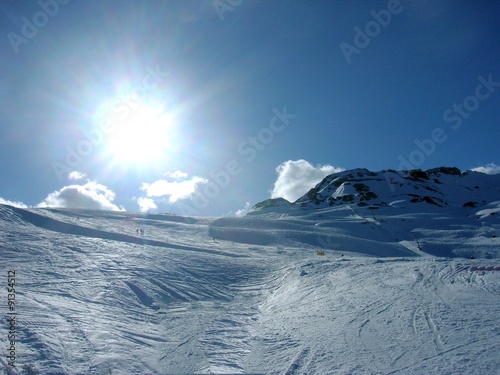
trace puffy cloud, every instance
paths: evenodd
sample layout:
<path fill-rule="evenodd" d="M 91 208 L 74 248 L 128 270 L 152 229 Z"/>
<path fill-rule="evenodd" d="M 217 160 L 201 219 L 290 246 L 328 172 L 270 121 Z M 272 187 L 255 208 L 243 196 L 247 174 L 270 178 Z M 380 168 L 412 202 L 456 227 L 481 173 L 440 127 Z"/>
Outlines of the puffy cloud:
<path fill-rule="evenodd" d="M 325 177 L 330 174 L 343 171 L 344 169 L 328 165 L 319 165 L 315 167 L 305 160 L 298 160 L 294 161 L 290 160 L 279 165 L 276 169 L 278 176 L 271 193 L 271 197 L 274 198 L 282 197 L 291 202 L 293 202 L 305 194 Z"/>
<path fill-rule="evenodd" d="M 250 202 L 246 202 L 243 208 L 236 211 L 235 216 L 239 217 L 243 216 L 247 214 L 251 208 Z"/>
<path fill-rule="evenodd" d="M 471 170 L 474 171 L 479 172 L 487 174 L 499 174 L 500 172 L 500 166 L 493 163 L 492 163 L 487 164 L 487 165 L 474 168 Z"/>
<path fill-rule="evenodd" d="M 154 200 L 150 198 L 140 197 L 137 201 L 138 204 L 141 212 L 145 212 L 151 209 L 157 209 L 157 205 L 155 204 Z"/>
<path fill-rule="evenodd" d="M 113 192 L 105 186 L 94 181 L 90 181 L 83 185 L 70 185 L 63 188 L 48 195 L 42 202 L 38 204 L 38 207 L 52 207 L 69 208 L 92 209 L 101 209 L 118 211 L 122 211 L 125 209 L 117 206 L 111 202 L 115 199 L 115 193 Z"/>
<path fill-rule="evenodd" d="M 21 202 L 17 201 L 12 201 L 4 199 L 1 196 L 0 199 L 0 204 L 3 204 L 20 208 L 27 208 L 28 206 Z"/>
<path fill-rule="evenodd" d="M 166 175 L 177 181 L 169 181 L 163 178 L 150 184 L 148 183 L 143 183 L 141 189 L 146 192 L 147 197 L 163 197 L 168 196 L 169 202 L 173 203 L 179 200 L 189 198 L 197 192 L 198 185 L 208 183 L 207 179 L 197 176 L 192 177 L 178 182 L 179 179 L 187 178 L 188 174 L 178 171 L 175 172 L 166 174 Z"/>
<path fill-rule="evenodd" d="M 182 172 L 178 170 L 177 170 L 173 172 L 167 172 L 163 175 L 169 177 L 170 177 L 174 179 L 178 179 L 187 178 L 188 176 L 188 174 L 184 172 Z"/>
<path fill-rule="evenodd" d="M 87 176 L 83 173 L 78 171 L 73 171 L 69 173 L 68 178 L 71 180 L 79 180 L 84 178 Z"/>

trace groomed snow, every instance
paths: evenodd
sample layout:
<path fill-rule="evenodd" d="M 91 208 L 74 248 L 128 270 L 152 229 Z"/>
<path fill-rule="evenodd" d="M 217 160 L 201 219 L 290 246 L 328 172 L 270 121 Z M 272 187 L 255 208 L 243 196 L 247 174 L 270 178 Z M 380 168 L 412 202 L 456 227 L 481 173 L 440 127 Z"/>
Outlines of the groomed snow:
<path fill-rule="evenodd" d="M 499 204 L 464 214 L 450 210 L 413 212 L 406 209 L 403 201 L 375 211 L 347 206 L 315 210 L 285 207 L 266 213 L 238 218 L 186 218 L 173 215 L 145 215 L 121 212 L 16 208 L 0 205 L 0 267 L 6 283 L 8 270 L 16 270 L 16 345 L 17 367 L 11 373 L 27 373 L 21 367 L 32 364 L 41 374 L 215 374 L 242 373 L 283 374 L 498 374 L 500 367 L 500 224 L 496 212 Z M 6 349 L 8 324 L 0 324 L 0 369 L 7 373 Z M 6 315 L 6 284 L 0 294 Z M 317 256 L 317 250 L 325 250 L 325 256 Z M 137 234 L 137 229 L 143 229 L 146 235 Z"/>

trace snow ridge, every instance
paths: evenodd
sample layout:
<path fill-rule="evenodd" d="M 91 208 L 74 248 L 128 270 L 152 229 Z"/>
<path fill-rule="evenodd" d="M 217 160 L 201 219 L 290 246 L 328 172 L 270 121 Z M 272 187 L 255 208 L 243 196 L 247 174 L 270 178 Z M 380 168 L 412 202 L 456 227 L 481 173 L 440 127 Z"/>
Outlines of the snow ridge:
<path fill-rule="evenodd" d="M 497 201 L 500 194 L 500 175 L 488 175 L 478 172 L 468 171 L 464 172 L 452 167 L 440 167 L 425 171 L 419 170 L 402 171 L 386 170 L 379 172 L 372 172 L 366 169 L 357 169 L 340 172 L 329 175 L 307 193 L 292 204 L 281 198 L 260 202 L 252 208 L 251 213 L 258 213 L 264 209 L 268 211 L 292 205 L 298 205 L 305 208 L 322 208 L 337 205 L 347 204 L 359 207 L 364 207 L 368 206 L 374 209 L 388 205 L 396 201 L 400 204 L 404 202 L 406 207 L 413 210 L 418 209 L 418 203 L 440 207 L 483 207 L 492 202 Z"/>

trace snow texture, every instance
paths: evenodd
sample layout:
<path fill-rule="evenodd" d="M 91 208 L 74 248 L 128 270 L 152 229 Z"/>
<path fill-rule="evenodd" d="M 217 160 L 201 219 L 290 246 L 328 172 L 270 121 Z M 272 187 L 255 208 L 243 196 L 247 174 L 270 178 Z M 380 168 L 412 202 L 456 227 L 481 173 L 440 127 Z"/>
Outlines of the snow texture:
<path fill-rule="evenodd" d="M 381 193 L 364 180 L 369 189 L 344 187 L 344 193 L 355 196 L 352 202 L 301 205 L 312 193 L 295 203 L 280 201 L 260 205 L 249 215 L 239 218 L 193 218 L 162 214 L 150 215 L 122 212 L 58 209 L 22 208 L 0 205 L 0 267 L 6 283 L 8 270 L 16 270 L 16 369 L 8 367 L 5 351 L 9 326 L 4 318 L 0 328 L 0 372 L 18 374 L 30 372 L 44 374 L 376 374 L 499 374 L 500 365 L 500 233 L 498 193 L 480 181 L 481 189 L 487 190 L 477 207 L 450 204 L 467 198 L 460 189 L 449 189 L 441 207 L 424 201 L 412 202 L 404 194 L 375 208 L 356 204 L 365 192 Z M 6 284 L 0 298 L 7 314 Z M 340 184 L 327 196 L 341 197 Z"/>

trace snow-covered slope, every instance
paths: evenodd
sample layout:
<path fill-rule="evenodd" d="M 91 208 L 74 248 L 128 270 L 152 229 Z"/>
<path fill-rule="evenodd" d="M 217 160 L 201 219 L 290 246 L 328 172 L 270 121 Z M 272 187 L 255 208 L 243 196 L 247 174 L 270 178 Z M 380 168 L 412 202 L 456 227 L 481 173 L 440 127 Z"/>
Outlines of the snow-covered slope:
<path fill-rule="evenodd" d="M 462 193 L 439 196 L 445 204 L 441 207 L 425 202 L 410 203 L 411 196 L 400 194 L 383 202 L 375 200 L 365 207 L 357 194 L 351 202 L 330 205 L 327 200 L 341 185 L 327 193 L 327 185 L 321 187 L 326 202 L 273 200 L 262 205 L 244 218 L 189 218 L 172 215 L 148 215 L 120 212 L 51 209 L 23 209 L 0 205 L 0 266 L 5 282 L 0 295 L 4 308 L 0 336 L 1 348 L 7 348 L 7 271 L 16 271 L 16 369 L 9 367 L 5 349 L 0 353 L 0 372 L 28 373 L 27 364 L 41 374 L 188 374 L 192 373 L 333 374 L 497 374 L 500 367 L 500 299 L 499 224 L 493 189 L 478 177 L 480 190 L 491 191 L 478 196 L 476 207 L 461 207 Z M 443 185 L 459 176 L 439 176 Z M 380 181 L 364 182 L 373 192 Z"/>
<path fill-rule="evenodd" d="M 305 195 L 293 203 L 302 207 L 323 207 L 348 204 L 360 207 L 369 206 L 374 209 L 397 203 L 405 203 L 405 208 L 412 210 L 422 210 L 421 205 L 415 203 L 425 203 L 440 207 L 461 207 L 470 208 L 481 207 L 500 200 L 500 175 L 488 175 L 478 172 L 470 171 L 462 172 L 456 168 L 442 167 L 424 171 L 420 170 L 400 171 L 389 170 L 378 172 L 372 172 L 366 169 L 355 169 L 332 174 L 326 177 Z M 291 203 L 281 198 L 260 202 L 252 208 L 252 212 L 257 212 L 266 208 L 289 207 Z"/>
<path fill-rule="evenodd" d="M 290 229 L 295 230 L 295 217 L 302 226 L 300 230 L 309 236 L 299 236 L 300 240 L 314 246 L 320 245 L 326 249 L 355 252 L 379 256 L 404 256 L 407 249 L 420 255 L 496 258 L 500 256 L 497 239 L 500 207 L 500 175 L 490 175 L 469 171 L 462 173 L 458 169 L 442 167 L 425 171 L 418 170 L 397 172 L 393 171 L 372 172 L 365 169 L 357 169 L 332 174 L 326 177 L 305 195 L 292 203 L 281 198 L 267 200 L 256 204 L 247 215 L 256 220 L 272 220 L 267 224 L 260 225 L 281 234 L 289 239 L 295 237 L 290 235 Z M 250 225 L 245 224 L 243 230 L 249 231 Z M 289 222 L 289 226 L 280 231 L 284 224 Z"/>

